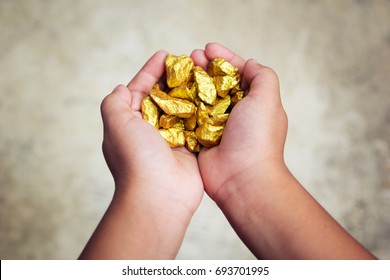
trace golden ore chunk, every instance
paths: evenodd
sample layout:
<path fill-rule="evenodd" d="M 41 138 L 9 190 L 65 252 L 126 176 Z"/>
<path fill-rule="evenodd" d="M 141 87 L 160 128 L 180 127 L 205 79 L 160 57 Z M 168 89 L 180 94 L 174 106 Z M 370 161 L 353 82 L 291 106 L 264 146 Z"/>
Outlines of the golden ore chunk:
<path fill-rule="evenodd" d="M 157 82 L 148 96 L 144 98 L 141 108 L 143 118 L 157 128 L 170 147 L 178 147 L 185 146 L 190 152 L 199 153 L 202 147 L 212 147 L 220 144 L 224 129 L 232 109 L 243 97 L 244 93 L 240 87 L 241 80 L 238 69 L 222 58 L 217 58 L 209 62 L 207 72 L 199 66 L 195 66 L 191 58 L 185 55 L 177 56 L 170 54 L 165 59 L 166 81 L 159 81 L 161 85 L 166 82 L 167 90 L 162 90 Z"/>
<path fill-rule="evenodd" d="M 209 148 L 218 145 L 221 139 L 224 130 L 224 126 L 216 126 L 212 125 L 207 122 L 206 122 L 199 126 L 196 130 L 196 135 L 198 142 L 204 146 Z"/>
<path fill-rule="evenodd" d="M 197 125 L 197 116 L 195 113 L 194 115 L 188 118 L 185 118 L 183 121 L 185 129 L 185 130 L 190 131 L 194 131 Z"/>
<path fill-rule="evenodd" d="M 141 111 L 143 119 L 145 120 L 154 126 L 158 129 L 159 127 L 159 109 L 153 101 L 150 96 L 148 96 L 144 98 L 141 105 Z"/>
<path fill-rule="evenodd" d="M 214 104 L 215 101 L 217 96 L 217 92 L 213 80 L 201 67 L 197 66 L 196 65 L 194 70 L 195 80 L 197 84 L 198 95 L 200 99 L 204 102 L 208 104 Z"/>
<path fill-rule="evenodd" d="M 227 114 L 224 114 L 213 116 L 208 119 L 207 120 L 208 123 L 214 126 L 225 126 L 229 116 L 229 114 L 225 113 Z"/>
<path fill-rule="evenodd" d="M 160 133 L 167 142 L 168 143 L 170 147 L 176 147 L 183 146 L 185 145 L 185 141 L 184 130 L 183 130 L 180 128 L 174 127 L 170 127 L 172 128 L 164 129 L 160 129 L 159 131 Z"/>
<path fill-rule="evenodd" d="M 192 91 L 188 88 L 184 86 L 185 87 L 177 87 L 172 89 L 169 93 L 170 96 L 176 98 L 178 98 L 190 101 L 190 102 L 194 102 L 195 96 L 193 91 Z"/>
<path fill-rule="evenodd" d="M 196 108 L 194 104 L 186 100 L 170 97 L 166 92 L 162 91 L 157 87 L 155 87 L 151 90 L 150 95 L 151 97 L 164 112 L 169 115 L 175 115 L 182 118 L 187 118 L 192 116 L 196 112 Z"/>
<path fill-rule="evenodd" d="M 234 88 L 239 82 L 239 80 L 237 77 L 225 76 L 215 76 L 214 79 L 214 81 L 217 93 L 220 97 L 224 98 L 227 96 L 228 96 L 230 90 Z"/>
<path fill-rule="evenodd" d="M 159 121 L 159 126 L 163 128 L 169 128 L 174 126 L 180 122 L 181 120 L 181 118 L 177 116 L 173 115 L 164 114 L 160 116 Z"/>
<path fill-rule="evenodd" d="M 185 141 L 185 146 L 189 151 L 194 152 L 200 152 L 201 148 L 201 146 L 198 141 L 196 135 L 195 131 L 184 131 Z"/>
<path fill-rule="evenodd" d="M 190 57 L 183 55 L 179 56 L 171 55 L 173 54 L 168 54 L 165 61 L 166 74 L 167 78 L 167 85 L 171 88 L 177 87 L 186 84 L 190 80 L 193 70 L 194 65 L 193 61 Z"/>
<path fill-rule="evenodd" d="M 238 73 L 238 69 L 228 62 L 226 61 L 222 58 L 216 58 L 210 62 L 208 66 L 208 74 L 213 77 L 216 76 L 226 76 L 226 75 L 230 76 L 234 76 Z"/>
<path fill-rule="evenodd" d="M 214 104 L 216 105 L 207 105 L 206 108 L 207 111 L 210 116 L 214 116 L 224 114 L 229 107 L 231 103 L 231 98 L 229 95 L 222 99 L 220 99 Z"/>
<path fill-rule="evenodd" d="M 232 94 L 231 101 L 232 107 L 233 107 L 240 101 L 241 101 L 244 96 L 244 91 L 240 90 Z"/>
<path fill-rule="evenodd" d="M 199 126 L 206 121 L 209 117 L 209 115 L 206 107 L 204 103 L 202 102 L 200 102 L 197 108 L 196 119 L 198 126 Z"/>

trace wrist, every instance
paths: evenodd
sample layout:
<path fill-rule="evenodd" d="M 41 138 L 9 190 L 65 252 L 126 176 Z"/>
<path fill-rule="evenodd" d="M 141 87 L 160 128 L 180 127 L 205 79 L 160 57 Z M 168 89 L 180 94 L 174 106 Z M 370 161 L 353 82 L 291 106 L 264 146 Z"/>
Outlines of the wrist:
<path fill-rule="evenodd" d="M 111 251 L 123 252 L 123 258 L 134 259 L 174 259 L 178 253 L 190 220 L 188 216 L 179 211 L 175 211 L 172 207 L 167 207 L 168 204 L 164 201 L 159 201 L 141 188 L 133 186 L 126 189 L 117 188 L 106 215 L 112 216 L 106 220 L 114 221 L 118 224 L 117 229 L 113 234 L 114 243 L 111 245 L 122 249 Z M 120 240 L 120 244 L 115 243 L 115 239 Z M 118 234 L 118 238 L 114 238 Z"/>
<path fill-rule="evenodd" d="M 272 218 L 277 212 L 287 210 L 282 207 L 282 210 L 278 209 L 280 205 L 287 201 L 284 197 L 288 192 L 287 190 L 295 179 L 282 161 L 278 163 L 271 164 L 266 168 L 262 168 L 256 167 L 247 169 L 244 176 L 233 177 L 223 185 L 215 198 L 216 202 L 238 235 L 257 258 L 265 258 L 264 251 L 273 251 L 277 245 L 273 244 L 273 240 L 272 235 L 276 233 L 281 224 Z"/>
<path fill-rule="evenodd" d="M 267 225 L 267 218 L 270 213 L 279 200 L 279 196 L 284 193 L 284 189 L 288 186 L 290 182 L 295 180 L 285 164 L 282 160 L 276 160 L 273 162 L 268 161 L 266 165 L 261 166 L 257 165 L 250 168 L 246 168 L 245 172 L 238 173 L 227 180 L 213 198 L 224 214 L 232 225 L 236 232 L 241 236 L 240 232 L 246 232 L 248 228 L 263 227 Z"/>
<path fill-rule="evenodd" d="M 216 202 L 223 211 L 227 211 L 232 210 L 229 208 L 236 208 L 237 203 L 242 202 L 249 207 L 251 203 L 261 204 L 263 200 L 266 200 L 267 192 L 272 191 L 271 186 L 275 185 L 274 182 L 279 180 L 282 178 L 293 178 L 287 167 L 282 159 L 272 159 L 263 164 L 253 165 L 237 172 L 224 181 L 217 192 L 213 194 L 211 198 Z M 265 198 L 259 201 L 257 199 L 265 197 Z"/>
<path fill-rule="evenodd" d="M 122 206 L 124 211 L 133 211 L 133 207 L 139 209 L 148 215 L 159 217 L 170 218 L 176 221 L 177 224 L 181 224 L 186 227 L 189 223 L 195 211 L 195 210 L 187 206 L 178 192 L 175 192 L 166 187 L 166 183 L 160 183 L 156 182 L 148 184 L 134 180 L 131 184 L 116 184 L 115 191 L 112 202 Z"/>

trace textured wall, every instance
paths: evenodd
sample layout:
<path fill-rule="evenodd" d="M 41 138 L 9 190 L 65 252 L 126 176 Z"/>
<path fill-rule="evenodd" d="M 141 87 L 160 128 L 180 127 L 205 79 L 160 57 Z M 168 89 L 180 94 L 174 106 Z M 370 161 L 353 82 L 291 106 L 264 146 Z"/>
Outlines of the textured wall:
<path fill-rule="evenodd" d="M 25 1 L 1 0 L 0 8 L 0 259 L 72 259 L 77 257 L 107 207 L 113 192 L 113 181 L 101 153 L 102 128 L 99 110 L 101 100 L 117 83 L 126 83 L 155 51 L 163 49 L 175 54 L 188 54 L 195 48 L 202 48 L 208 41 L 219 41 L 246 58 L 252 57 L 276 70 L 280 76 L 283 102 L 289 117 L 289 131 L 286 148 L 286 160 L 296 177 L 337 220 L 378 257 L 390 259 L 390 43 L 390 2 L 385 0 L 371 1 L 286 1 L 206 1 L 128 1 L 122 0 L 100 1 L 45 1 L 41 0 Z M 213 202 L 206 197 L 191 224 L 178 258 L 185 259 L 245 259 L 253 257 L 237 237 Z"/>

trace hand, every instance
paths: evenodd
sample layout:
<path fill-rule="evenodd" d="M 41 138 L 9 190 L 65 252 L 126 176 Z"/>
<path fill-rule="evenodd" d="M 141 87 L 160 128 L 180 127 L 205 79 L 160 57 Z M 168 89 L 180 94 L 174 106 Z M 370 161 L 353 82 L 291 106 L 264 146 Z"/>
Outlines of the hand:
<path fill-rule="evenodd" d="M 199 165 L 205 188 L 210 197 L 216 201 L 234 229 L 243 241 L 257 258 L 310 259 L 368 259 L 376 258 L 355 240 L 324 210 L 292 175 L 284 163 L 283 154 L 287 131 L 287 117 L 281 103 L 278 79 L 274 71 L 251 60 L 246 61 L 220 45 L 216 44 L 208 44 L 204 50 L 196 50 L 191 55 L 195 63 L 206 67 L 208 61 L 217 57 L 221 57 L 230 62 L 239 69 L 243 79 L 242 86 L 248 94 L 233 108 L 227 123 L 219 146 L 208 149 L 203 148 L 198 157 Z"/>
<path fill-rule="evenodd" d="M 208 44 L 204 50 L 196 50 L 190 55 L 196 64 L 206 68 L 209 61 L 217 57 L 221 57 L 228 61 L 238 68 L 243 80 L 242 87 L 246 92 L 246 96 L 235 106 L 230 115 L 220 144 L 210 149 L 203 148 L 199 156 L 198 161 L 206 191 L 218 204 L 223 204 L 225 199 L 224 193 L 227 182 L 235 182 L 234 186 L 243 186 L 247 180 L 252 180 L 255 175 L 257 180 L 267 176 L 270 168 L 284 165 L 283 154 L 287 130 L 287 118 L 280 99 L 278 78 L 273 70 L 257 63 L 253 60 L 246 61 L 229 50 L 218 44 Z"/>
<path fill-rule="evenodd" d="M 204 192 L 203 185 L 198 166 L 196 156 L 188 151 L 183 147 L 171 149 L 156 129 L 141 117 L 141 102 L 153 86 L 163 75 L 166 52 L 160 51 L 153 55 L 127 87 L 121 85 L 117 87 L 102 102 L 101 109 L 104 126 L 103 152 L 115 181 L 115 193 L 111 204 L 80 258 L 129 259 L 166 259 L 175 258 L 178 251 L 191 218 L 200 203 Z"/>
<path fill-rule="evenodd" d="M 179 208 L 174 211 L 178 217 L 184 215 L 186 219 L 190 218 L 198 206 L 203 194 L 203 186 L 198 167 L 196 156 L 188 151 L 183 147 L 171 149 L 155 128 L 141 118 L 141 104 L 144 97 L 148 95 L 151 88 L 165 74 L 164 61 L 167 53 L 161 50 L 153 56 L 127 86 L 119 86 L 109 95 L 104 99 L 101 108 L 104 125 L 104 133 L 103 150 L 106 160 L 115 180 L 116 186 L 116 194 L 120 196 L 134 189 L 144 194 L 137 199 L 144 199 L 165 208 Z"/>

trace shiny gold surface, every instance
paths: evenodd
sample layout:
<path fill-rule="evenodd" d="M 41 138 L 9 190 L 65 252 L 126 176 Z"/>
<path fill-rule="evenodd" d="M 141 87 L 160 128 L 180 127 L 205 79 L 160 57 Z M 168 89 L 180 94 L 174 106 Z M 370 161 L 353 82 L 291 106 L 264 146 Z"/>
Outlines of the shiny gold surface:
<path fill-rule="evenodd" d="M 221 58 L 210 61 L 207 72 L 198 66 L 194 66 L 192 59 L 186 56 L 180 56 L 168 55 L 165 62 L 166 72 L 166 83 L 168 87 L 165 91 L 156 83 L 142 103 L 142 117 L 157 128 L 170 147 L 184 146 L 191 152 L 199 153 L 202 147 L 212 147 L 219 144 L 232 107 L 243 98 L 244 94 L 240 87 L 241 79 L 237 69 L 232 65 Z M 159 81 L 162 86 L 164 81 Z"/>
<path fill-rule="evenodd" d="M 184 130 L 180 129 L 182 128 L 173 127 L 172 128 L 164 129 L 159 129 L 159 131 L 163 138 L 166 140 L 170 147 L 176 147 L 183 146 L 185 145 L 185 141 Z"/>
<path fill-rule="evenodd" d="M 227 114 L 223 114 L 210 117 L 207 121 L 210 124 L 214 126 L 225 126 L 229 116 L 229 114 L 225 113 Z"/>
<path fill-rule="evenodd" d="M 199 66 L 195 66 L 194 73 L 195 80 L 197 84 L 198 96 L 202 101 L 208 104 L 214 104 L 215 101 L 217 96 L 217 92 L 212 78 L 200 67 Z"/>
<path fill-rule="evenodd" d="M 230 105 L 231 103 L 231 98 L 228 94 L 226 97 L 222 99 L 218 99 L 215 104 L 216 105 L 207 105 L 206 108 L 207 111 L 210 116 L 214 116 L 224 114 Z"/>
<path fill-rule="evenodd" d="M 184 131 L 185 141 L 185 146 L 189 151 L 194 152 L 200 152 L 201 148 L 201 146 L 197 140 L 196 134 L 195 131 Z"/>
<path fill-rule="evenodd" d="M 203 102 L 200 102 L 197 108 L 196 118 L 198 126 L 199 126 L 209 118 L 209 113 L 208 115 L 207 109 Z"/>
<path fill-rule="evenodd" d="M 170 97 L 166 92 L 162 91 L 157 87 L 155 87 L 150 91 L 150 96 L 165 113 L 169 115 L 174 115 L 183 118 L 187 118 L 192 116 L 196 112 L 196 108 L 194 104 L 186 100 Z"/>
<path fill-rule="evenodd" d="M 240 90 L 232 94 L 231 100 L 231 104 L 233 108 L 244 96 L 244 91 Z"/>
<path fill-rule="evenodd" d="M 160 116 L 159 121 L 159 126 L 166 129 L 172 127 L 181 121 L 181 118 L 177 116 L 173 115 L 164 114 Z"/>
<path fill-rule="evenodd" d="M 214 79 L 214 81 L 216 89 L 218 96 L 222 97 L 222 98 L 226 97 L 229 93 L 229 91 L 235 87 L 239 82 L 239 81 L 238 77 L 226 76 L 215 76 Z"/>
<path fill-rule="evenodd" d="M 197 125 L 197 114 L 194 114 L 194 115 L 188 118 L 183 119 L 183 123 L 184 123 L 185 130 L 190 131 L 194 131 Z"/>
<path fill-rule="evenodd" d="M 141 111 L 143 119 L 147 121 L 158 129 L 159 127 L 159 109 L 153 101 L 150 96 L 148 96 L 144 98 L 141 105 Z"/>
<path fill-rule="evenodd" d="M 191 58 L 185 55 L 177 56 L 168 53 L 165 63 L 166 72 L 167 80 L 167 85 L 171 88 L 177 87 L 182 85 L 187 84 L 191 77 L 193 70 L 194 64 Z"/>
<path fill-rule="evenodd" d="M 227 75 L 230 76 L 234 76 L 238 73 L 238 69 L 228 62 L 226 61 L 222 58 L 216 58 L 210 62 L 208 66 L 208 74 L 213 77 L 216 76 L 223 76 Z"/>
<path fill-rule="evenodd" d="M 174 88 L 169 92 L 169 96 L 176 98 L 178 98 L 190 101 L 190 102 L 194 102 L 196 91 L 194 93 L 193 89 L 192 91 L 188 88 L 185 86 L 181 86 L 179 87 Z"/>
<path fill-rule="evenodd" d="M 212 125 L 207 122 L 206 122 L 199 126 L 196 130 L 196 136 L 199 143 L 206 147 L 212 147 L 218 145 L 222 136 L 224 130 L 224 126 L 216 126 Z"/>

